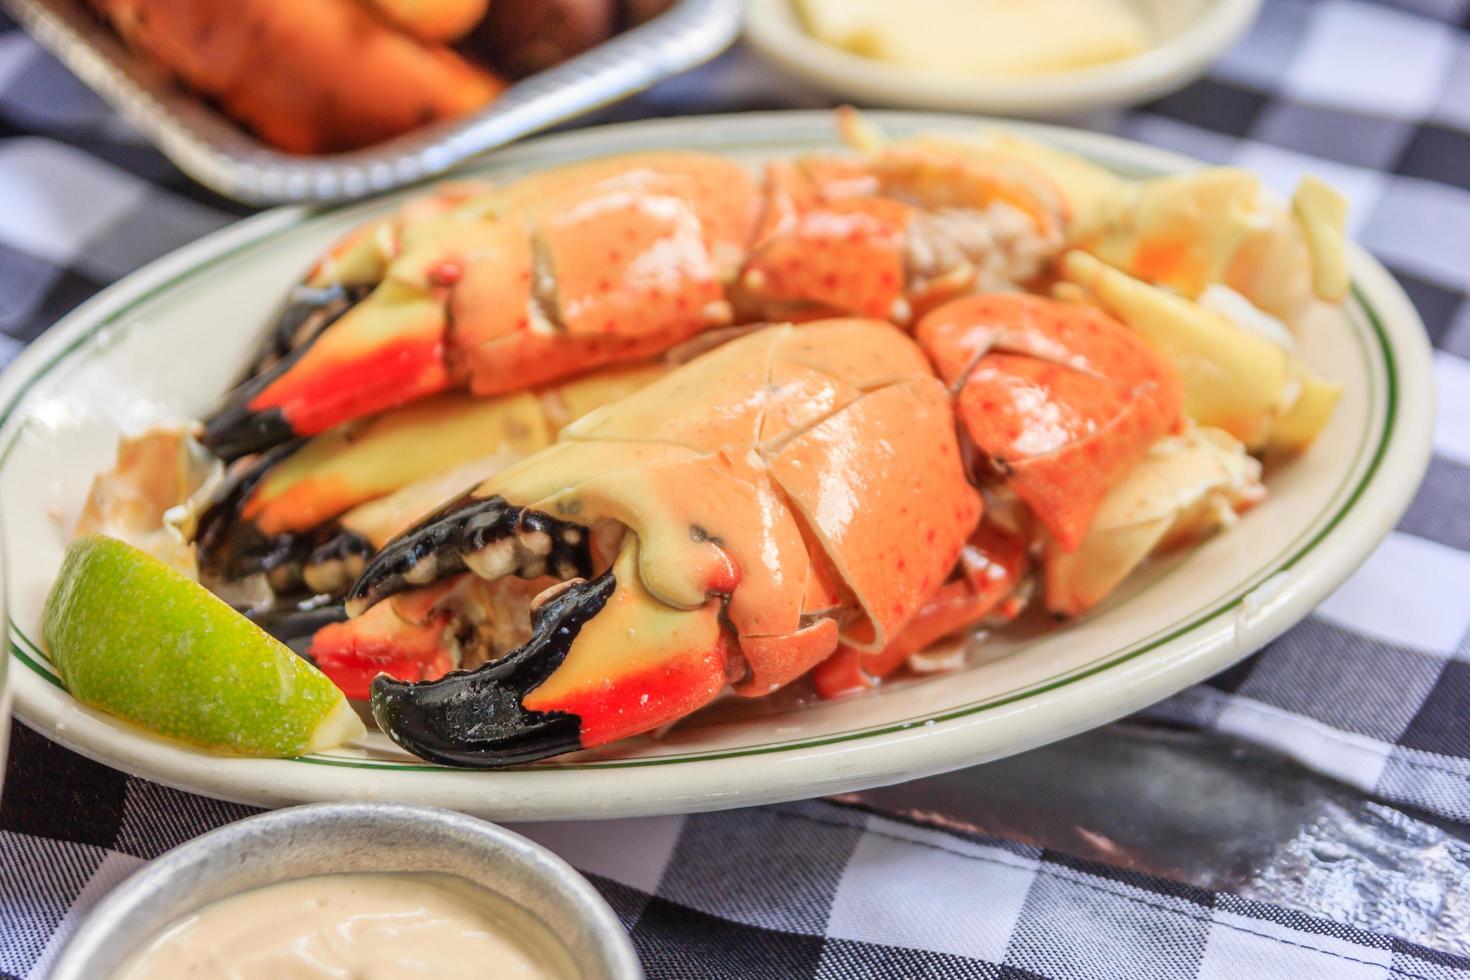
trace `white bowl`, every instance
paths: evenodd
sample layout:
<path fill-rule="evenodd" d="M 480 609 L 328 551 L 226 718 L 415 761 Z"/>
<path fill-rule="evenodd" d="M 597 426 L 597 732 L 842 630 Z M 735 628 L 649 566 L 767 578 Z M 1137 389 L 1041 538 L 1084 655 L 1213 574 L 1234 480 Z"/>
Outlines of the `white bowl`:
<path fill-rule="evenodd" d="M 1053 117 L 1140 102 L 1170 92 L 1195 79 L 1245 32 L 1257 14 L 1262 0 L 1132 0 L 1153 28 L 1158 44 L 1137 56 L 1090 68 L 1032 76 L 970 77 L 898 66 L 853 54 L 820 41 L 804 30 L 790 0 L 747 0 L 745 38 L 766 59 L 794 77 L 855 103 L 1026 117 Z"/>
<path fill-rule="evenodd" d="M 708 810 L 849 792 L 999 758 L 1111 721 L 1223 670 L 1297 622 L 1347 578 L 1403 513 L 1429 460 L 1433 427 L 1433 360 L 1425 330 L 1408 298 L 1383 267 L 1356 246 L 1350 252 L 1354 293 L 1341 312 L 1304 322 L 1298 351 L 1313 370 L 1346 386 L 1332 421 L 1311 451 L 1269 475 L 1270 496 L 1229 532 L 1140 572 L 1089 615 L 1049 633 L 998 630 L 958 672 L 886 683 L 867 695 L 821 702 L 734 698 L 712 705 L 657 738 L 646 736 L 499 773 L 450 769 L 422 763 L 375 731 L 343 748 L 294 759 L 227 758 L 163 739 L 73 700 L 39 646 L 42 608 L 92 476 L 113 460 L 118 435 L 171 419 L 197 417 L 234 378 L 279 296 L 338 234 L 401 203 L 402 194 L 335 210 L 274 210 L 209 236 L 110 287 L 27 348 L 0 379 L 0 512 L 7 534 L 12 670 L 18 716 L 45 736 L 111 766 L 192 791 L 265 806 L 312 800 L 391 799 L 445 806 L 502 820 L 601 818 Z M 746 114 L 661 120 L 564 133 L 508 148 L 469 172 L 495 180 L 588 157 L 665 148 L 704 148 L 753 166 L 834 146 L 833 115 L 827 112 Z M 1198 165 L 1169 153 L 1095 133 L 1016 123 L 1009 129 L 1081 154 L 1123 174 L 1181 172 Z M 921 132 L 973 132 L 973 123 L 949 116 L 875 112 L 871 119 L 895 139 Z"/>

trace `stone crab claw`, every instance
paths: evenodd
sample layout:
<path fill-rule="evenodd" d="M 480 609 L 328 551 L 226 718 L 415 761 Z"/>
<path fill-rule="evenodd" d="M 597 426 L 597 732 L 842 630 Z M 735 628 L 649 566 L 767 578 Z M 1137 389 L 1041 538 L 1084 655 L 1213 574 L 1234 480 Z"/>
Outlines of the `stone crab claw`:
<path fill-rule="evenodd" d="M 256 374 L 235 390 L 207 422 L 204 443 L 225 460 L 256 452 L 452 388 L 468 388 L 474 395 L 495 395 L 566 377 L 597 366 L 652 356 L 701 331 L 731 322 L 723 284 L 734 278 L 757 214 L 755 182 L 741 166 L 714 156 L 682 152 L 652 152 L 569 166 L 493 189 L 483 184 L 451 184 L 347 235 L 315 267 L 290 302 L 255 359 Z"/>
<path fill-rule="evenodd" d="M 963 472 L 947 393 L 912 340 L 881 321 L 837 320 L 754 332 L 689 362 L 646 388 L 569 425 L 550 448 L 492 477 L 392 542 L 374 557 L 347 597 L 349 613 L 372 615 L 380 602 L 471 578 L 482 583 L 516 576 L 546 587 L 518 608 L 504 602 L 479 611 L 482 618 L 529 620 L 526 642 L 478 668 L 416 684 L 381 676 L 372 683 L 373 712 L 384 732 L 412 753 L 449 764 L 496 767 L 608 742 L 653 729 L 689 714 L 730 685 L 738 695 L 761 696 L 804 674 L 843 643 L 864 651 L 882 650 L 948 576 L 980 516 L 980 499 Z"/>
<path fill-rule="evenodd" d="M 735 162 L 694 152 L 648 152 L 558 168 L 493 189 L 480 184 L 449 184 L 344 237 L 299 286 L 254 360 L 251 375 L 207 422 L 204 443 L 225 460 L 256 452 L 452 388 L 487 397 L 554 381 L 597 367 L 657 355 L 703 332 L 741 323 L 848 315 L 880 317 L 905 325 L 918 313 L 958 293 L 1034 279 L 1062 244 L 1069 206 L 1044 171 L 1017 157 L 979 148 L 854 139 L 861 154 L 772 163 L 761 184 Z"/>
<path fill-rule="evenodd" d="M 657 362 L 611 367 L 556 385 L 480 399 L 463 392 L 446 392 L 237 461 L 203 503 L 194 536 L 201 571 L 209 582 L 227 586 L 260 574 L 275 594 L 307 593 L 340 597 L 361 572 L 368 556 L 393 536 L 438 507 L 446 497 L 549 445 L 562 425 L 600 405 L 638 389 L 665 370 Z"/>
<path fill-rule="evenodd" d="M 953 572 L 925 601 L 910 620 L 881 650 L 867 651 L 844 645 L 813 669 L 810 675 L 815 691 L 822 698 L 835 698 L 871 688 L 939 641 L 982 625 L 998 625 L 1014 618 L 1025 606 L 1028 563 L 1024 539 L 989 520 L 989 514 L 966 543 Z"/>
<path fill-rule="evenodd" d="M 956 414 L 976 454 L 981 482 L 999 480 L 1021 499 L 1064 552 L 1076 549 L 1105 494 L 1137 464 L 1156 441 L 1178 425 L 1182 393 L 1174 367 L 1125 326 L 1095 308 L 1028 295 L 996 293 L 959 299 L 934 310 L 917 326 L 916 337 L 954 394 Z"/>
<path fill-rule="evenodd" d="M 884 318 L 904 326 L 937 302 L 974 290 L 1010 286 L 1036 278 L 1062 243 L 1070 208 L 1059 188 L 1042 169 L 1021 158 L 977 144 L 959 144 L 924 138 L 889 141 L 854 110 L 838 110 L 838 125 L 846 143 L 860 153 L 850 156 L 820 155 L 769 164 L 765 176 L 765 208 L 741 279 L 738 306 L 753 307 L 766 318 L 847 314 Z"/>

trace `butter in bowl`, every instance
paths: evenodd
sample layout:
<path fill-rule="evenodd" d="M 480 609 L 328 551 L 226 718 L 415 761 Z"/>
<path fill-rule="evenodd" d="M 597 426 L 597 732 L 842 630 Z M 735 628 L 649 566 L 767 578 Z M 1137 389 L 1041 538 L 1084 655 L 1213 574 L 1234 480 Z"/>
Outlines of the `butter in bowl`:
<path fill-rule="evenodd" d="M 919 108 L 1027 116 L 1055 116 L 1141 101 L 1177 88 L 1198 76 L 1250 26 L 1261 0 L 907 0 L 749 0 L 745 35 L 753 47 L 779 68 L 809 84 L 852 101 Z"/>
<path fill-rule="evenodd" d="M 1152 45 L 1153 28 L 1140 5 L 1122 0 L 913 0 L 898 5 L 888 0 L 796 0 L 795 7 L 808 31 L 821 42 L 893 65 L 977 77 L 1032 75 L 1087 68 L 1136 56 Z"/>

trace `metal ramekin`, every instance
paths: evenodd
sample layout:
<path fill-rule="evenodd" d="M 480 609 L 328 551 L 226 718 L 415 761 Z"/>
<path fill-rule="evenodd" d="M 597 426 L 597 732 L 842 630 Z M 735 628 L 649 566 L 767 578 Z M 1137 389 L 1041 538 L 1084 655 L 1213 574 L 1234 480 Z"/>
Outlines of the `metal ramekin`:
<path fill-rule="evenodd" d="M 103 900 L 67 944 L 53 967 L 50 980 L 103 980 L 114 973 L 130 955 L 166 925 L 212 902 L 256 887 L 313 875 L 356 872 L 439 872 L 459 876 L 513 901 L 545 924 L 562 941 L 584 980 L 640 980 L 643 975 L 631 943 L 611 909 L 572 867 L 542 847 L 502 827 L 445 810 L 396 804 L 344 803 L 294 807 L 255 816 L 216 830 L 172 850 L 137 872 Z"/>
<path fill-rule="evenodd" d="M 187 174 L 221 194 L 251 204 L 340 201 L 361 197 L 422 180 L 476 155 L 630 95 L 710 59 L 732 43 L 740 29 L 743 0 L 678 0 L 665 12 L 560 65 L 519 81 L 487 107 L 463 117 L 418 129 L 383 144 L 335 155 L 301 156 L 283 153 L 256 139 L 197 96 L 179 89 L 161 72 L 137 58 L 77 0 L 0 0 L 0 9 L 7 9 L 38 41 L 136 127 Z"/>

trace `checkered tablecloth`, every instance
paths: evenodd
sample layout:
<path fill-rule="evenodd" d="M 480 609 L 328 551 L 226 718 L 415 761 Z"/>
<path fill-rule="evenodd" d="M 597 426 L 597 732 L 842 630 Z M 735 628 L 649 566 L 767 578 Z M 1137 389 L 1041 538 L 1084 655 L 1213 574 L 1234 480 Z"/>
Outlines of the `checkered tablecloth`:
<path fill-rule="evenodd" d="M 1262 743 L 1388 802 L 1422 811 L 1452 827 L 1470 820 L 1470 302 L 1470 0 L 1269 0 L 1255 29 L 1201 82 L 1136 112 L 1096 115 L 1085 122 L 1205 159 L 1251 166 L 1285 191 L 1304 170 L 1324 175 L 1352 198 L 1352 233 L 1395 271 L 1418 306 L 1436 345 L 1439 419 L 1429 476 L 1405 519 L 1359 572 L 1307 621 L 1240 666 L 1149 711 L 1148 719 L 1221 731 Z M 523 827 L 589 874 L 627 924 L 651 977 L 1225 977 L 1470 978 L 1469 940 L 1470 886 L 1423 914 L 1443 927 L 1415 937 L 1365 932 L 1331 907 L 1308 914 L 999 839 L 895 819 L 849 804 L 816 802 L 708 815 Z M 191 184 L 17 29 L 0 21 L 0 364 L 80 301 L 145 262 L 228 222 L 244 211 Z M 7 976 L 44 976 L 47 964 L 85 911 L 127 874 L 164 850 L 249 811 L 138 780 L 78 757 L 17 724 L 0 813 L 0 970 Z M 828 104 L 772 75 L 739 50 L 705 69 L 609 111 L 611 117 Z M 1447 837 L 1436 854 L 1470 868 L 1470 849 Z M 1384 901 L 1421 902 L 1411 889 Z"/>

